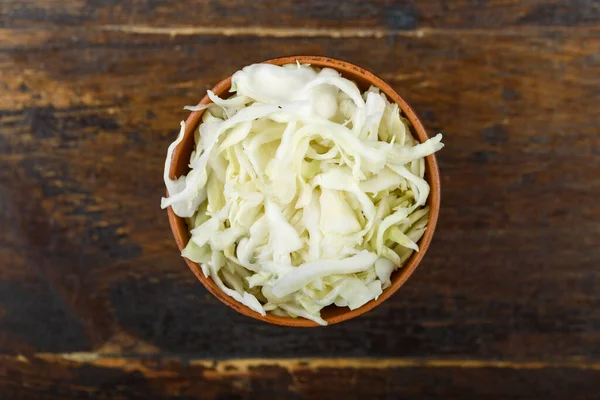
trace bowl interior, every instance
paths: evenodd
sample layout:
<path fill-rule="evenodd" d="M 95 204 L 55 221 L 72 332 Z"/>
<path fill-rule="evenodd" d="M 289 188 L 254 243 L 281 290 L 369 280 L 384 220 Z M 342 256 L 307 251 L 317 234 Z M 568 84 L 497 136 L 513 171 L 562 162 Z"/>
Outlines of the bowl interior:
<path fill-rule="evenodd" d="M 438 168 L 435 155 L 427 156 L 425 178 L 431 188 L 427 203 L 431 210 L 427 229 L 418 244 L 421 251 L 412 254 L 403 267 L 395 271 L 391 277 L 391 286 L 384 290 L 380 297 L 353 311 L 346 307 L 329 306 L 321 311 L 321 315 L 330 325 L 356 317 L 372 309 L 383 302 L 402 286 L 418 265 L 429 247 L 438 219 L 440 200 L 440 185 Z M 356 82 L 360 89 L 364 91 L 372 85 L 377 87 L 387 96 L 389 100 L 398 104 L 403 113 L 411 123 L 411 134 L 421 142 L 427 141 L 428 137 L 421 123 L 409 105 L 387 84 L 371 73 L 355 65 L 342 61 L 325 57 L 313 56 L 293 56 L 264 61 L 269 64 L 282 65 L 298 62 L 310 64 L 316 67 L 328 67 L 338 70 L 343 76 Z M 224 303 L 242 314 L 274 324 L 298 327 L 312 327 L 318 325 L 312 321 L 301 318 L 282 317 L 268 314 L 264 317 L 222 293 L 211 279 L 204 276 L 199 265 L 185 258 L 189 267 L 209 291 Z M 174 151 L 170 172 L 171 179 L 189 173 L 189 160 L 194 147 L 194 133 L 198 128 L 203 111 L 191 112 L 186 122 L 185 138 Z M 181 251 L 189 242 L 190 234 L 185 220 L 175 215 L 169 206 L 168 213 L 170 224 L 178 247 Z M 231 76 L 214 87 L 212 92 L 221 97 L 228 97 L 231 84 Z M 207 104 L 211 102 L 206 95 L 199 104 Z"/>

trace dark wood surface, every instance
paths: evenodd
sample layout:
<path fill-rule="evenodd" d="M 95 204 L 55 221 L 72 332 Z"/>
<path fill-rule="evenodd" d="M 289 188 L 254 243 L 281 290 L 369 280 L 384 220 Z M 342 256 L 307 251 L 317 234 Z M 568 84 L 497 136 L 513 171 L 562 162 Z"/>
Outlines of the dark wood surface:
<path fill-rule="evenodd" d="M 589 0 L 394 1 L 390 0 L 300 1 L 200 1 L 2 0 L 0 14 L 0 399 L 112 398 L 123 399 L 329 398 L 333 394 L 347 398 L 598 399 L 600 386 L 600 3 Z M 447 146 L 439 155 L 443 191 L 439 228 L 425 260 L 401 291 L 377 309 L 357 319 L 331 327 L 307 330 L 270 326 L 234 313 L 207 293 L 180 259 L 159 202 L 163 192 L 162 171 L 167 146 L 175 137 L 185 104 L 196 104 L 206 89 L 244 65 L 291 53 L 325 55 L 359 64 L 385 79 L 416 109 L 430 133 L 443 132 Z"/>

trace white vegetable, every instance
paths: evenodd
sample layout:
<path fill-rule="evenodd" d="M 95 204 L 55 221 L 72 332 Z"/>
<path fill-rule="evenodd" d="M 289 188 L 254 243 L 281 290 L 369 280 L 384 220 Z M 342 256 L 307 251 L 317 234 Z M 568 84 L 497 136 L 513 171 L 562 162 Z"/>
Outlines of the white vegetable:
<path fill-rule="evenodd" d="M 169 195 L 160 202 L 163 208 L 171 206 L 175 215 L 188 218 L 191 238 L 181 255 L 201 265 L 203 272 L 227 295 L 262 315 L 266 313 L 306 318 L 325 326 L 319 310 L 330 305 L 357 308 L 380 296 L 383 290 L 391 285 L 391 276 L 418 248 L 418 242 L 427 227 L 429 208 L 425 206 L 430 188 L 424 179 L 425 167 L 424 158 L 443 148 L 441 134 L 421 144 L 414 139 L 396 104 L 392 104 L 374 86 L 363 94 L 356 85 L 331 68 L 318 70 L 306 65 L 294 64 L 281 67 L 267 64 L 255 64 L 235 73 L 232 78 L 232 97 L 224 99 L 209 91 L 210 105 L 185 108 L 194 111 L 205 110 L 196 137 L 196 146 L 190 158 L 190 173 L 170 180 L 169 170 L 173 153 L 184 137 L 185 125 L 182 121 L 179 136 L 169 147 L 165 164 L 164 179 Z"/>
<path fill-rule="evenodd" d="M 390 282 L 390 277 L 395 267 L 393 262 L 386 258 L 379 258 L 375 263 L 375 268 L 377 276 L 379 280 L 385 287 L 389 286 Z"/>
<path fill-rule="evenodd" d="M 282 264 L 291 264 L 290 253 L 294 251 L 298 250 L 302 247 L 303 243 L 295 229 L 286 219 L 283 215 L 278 205 L 272 201 L 267 201 L 265 205 L 265 214 L 267 218 L 269 229 L 269 237 L 268 246 L 272 253 L 273 261 Z"/>
<path fill-rule="evenodd" d="M 321 213 L 319 225 L 321 232 L 326 235 L 330 233 L 344 235 L 355 233 L 360 231 L 362 227 L 360 225 L 354 214 L 353 210 L 343 197 L 343 193 L 336 190 L 322 189 L 319 200 Z"/>
<path fill-rule="evenodd" d="M 198 105 L 196 106 L 184 106 L 184 110 L 193 111 L 200 111 L 208 108 L 208 105 Z"/>
<path fill-rule="evenodd" d="M 273 294 L 278 297 L 282 297 L 300 289 L 313 280 L 330 275 L 339 274 L 351 274 L 363 271 L 369 268 L 372 268 L 378 256 L 365 250 L 357 255 L 340 260 L 329 260 L 325 259 L 300 265 L 291 272 L 287 273 L 283 278 L 277 281 L 273 289 Z"/>

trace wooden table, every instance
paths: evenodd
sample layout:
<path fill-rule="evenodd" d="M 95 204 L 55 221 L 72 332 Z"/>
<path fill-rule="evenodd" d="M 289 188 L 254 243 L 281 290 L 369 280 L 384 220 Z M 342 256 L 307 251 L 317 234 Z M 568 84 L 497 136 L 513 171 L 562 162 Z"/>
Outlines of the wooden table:
<path fill-rule="evenodd" d="M 258 398 L 305 399 L 485 398 L 598 399 L 600 394 L 600 4 L 595 0 L 459 1 L 326 0 L 200 1 L 2 0 L 0 11 L 0 380 L 1 399 L 235 399 Z M 195 104 L 209 87 L 246 64 L 290 54 L 328 55 L 365 66 L 388 82 L 417 109 L 430 133 L 444 132 L 447 147 L 438 155 L 442 173 L 443 203 L 438 231 L 423 264 L 397 295 L 377 309 L 355 320 L 322 329 L 293 329 L 271 326 L 236 314 L 208 294 L 180 259 L 159 202 L 163 191 L 162 171 L 167 145 L 175 138 L 186 104 Z"/>

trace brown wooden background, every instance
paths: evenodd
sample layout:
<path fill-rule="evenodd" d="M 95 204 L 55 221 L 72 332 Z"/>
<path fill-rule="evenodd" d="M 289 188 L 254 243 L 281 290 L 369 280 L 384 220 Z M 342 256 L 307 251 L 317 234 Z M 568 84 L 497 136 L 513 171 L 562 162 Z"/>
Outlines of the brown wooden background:
<path fill-rule="evenodd" d="M 600 2 L 591 0 L 425 0 L 421 1 L 363 0 L 172 1 L 168 0 L 0 0 L 0 399 L 245 399 L 250 398 L 325 399 L 330 397 L 372 399 L 486 398 L 599 399 L 600 387 Z M 443 131 L 447 146 L 440 154 L 443 195 L 441 221 L 432 246 L 423 263 L 404 288 L 381 307 L 356 320 L 322 329 L 303 330 L 269 326 L 237 314 L 210 297 L 180 259 L 159 202 L 163 192 L 162 171 L 167 146 L 175 137 L 185 104 L 195 104 L 209 87 L 242 66 L 269 58 L 295 54 L 327 55 L 362 65 L 384 78 L 415 107 L 430 132 Z"/>

